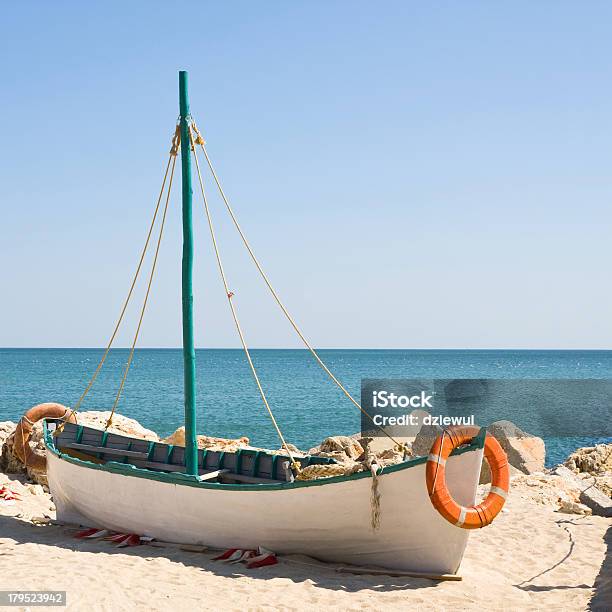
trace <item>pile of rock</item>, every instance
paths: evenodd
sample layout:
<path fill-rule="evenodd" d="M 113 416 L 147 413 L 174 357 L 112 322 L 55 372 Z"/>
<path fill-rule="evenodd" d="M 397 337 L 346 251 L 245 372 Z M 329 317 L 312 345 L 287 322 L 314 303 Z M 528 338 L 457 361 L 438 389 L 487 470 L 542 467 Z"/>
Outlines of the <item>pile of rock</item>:
<path fill-rule="evenodd" d="M 508 456 L 512 485 L 511 490 L 517 494 L 526 496 L 535 502 L 554 507 L 557 511 L 575 514 L 595 514 L 612 517 L 612 444 L 605 444 L 579 449 L 570 455 L 563 466 L 558 466 L 550 470 L 545 470 L 545 459 L 546 453 L 544 440 L 523 431 L 510 421 L 498 421 L 487 427 L 487 432 L 496 438 Z M 427 455 L 434 441 L 442 432 L 442 428 L 431 426 L 422 426 L 412 445 L 413 454 L 420 456 Z M 480 478 L 480 484 L 491 482 L 491 475 L 488 464 L 484 461 Z"/>
<path fill-rule="evenodd" d="M 202 435 L 196 437 L 198 448 L 203 449 L 216 450 L 230 452 L 234 452 L 241 448 L 249 448 L 249 438 L 243 437 L 236 439 L 228 439 Z M 179 446 L 185 446 L 185 427 L 181 426 L 169 436 L 160 441 L 164 443 Z"/>
<path fill-rule="evenodd" d="M 324 439 L 319 446 L 311 448 L 308 452 L 308 455 L 324 457 L 335 459 L 338 463 L 345 464 L 350 464 L 355 462 L 363 453 L 364 449 L 360 442 L 352 437 L 346 436 L 335 436 Z"/>
<path fill-rule="evenodd" d="M 608 497 L 612 498 L 612 444 L 599 444 L 595 446 L 580 448 L 569 456 L 564 465 L 579 478 L 592 484 Z"/>
<path fill-rule="evenodd" d="M 538 504 L 550 507 L 560 512 L 572 514 L 591 515 L 593 510 L 581 502 L 581 492 L 576 482 L 560 474 L 538 472 L 530 475 L 522 474 L 512 477 L 511 493 L 524 499 L 528 499 Z"/>
<path fill-rule="evenodd" d="M 339 463 L 347 467 L 357 467 L 357 464 L 363 463 L 367 460 L 373 461 L 378 465 L 383 467 L 401 462 L 404 457 L 404 453 L 395 447 L 391 441 L 375 450 L 372 443 L 373 439 L 368 437 L 360 437 L 356 436 L 334 436 L 326 438 L 319 446 L 310 449 L 307 454 L 314 456 L 326 457 L 334 459 Z"/>
<path fill-rule="evenodd" d="M 9 473 L 26 473 L 31 480 L 42 485 L 47 485 L 46 473 L 25 466 L 14 452 L 14 436 L 16 424 L 12 422 L 2 422 L 0 426 L 0 472 Z M 155 441 L 159 440 L 156 433 L 143 427 L 138 421 L 119 414 L 115 414 L 111 425 L 107 431 Z M 110 411 L 90 411 L 78 413 L 78 423 L 103 430 L 110 416 Z M 31 449 L 37 454 L 44 455 L 45 451 L 43 440 L 43 433 L 42 422 L 35 423 L 29 443 Z"/>

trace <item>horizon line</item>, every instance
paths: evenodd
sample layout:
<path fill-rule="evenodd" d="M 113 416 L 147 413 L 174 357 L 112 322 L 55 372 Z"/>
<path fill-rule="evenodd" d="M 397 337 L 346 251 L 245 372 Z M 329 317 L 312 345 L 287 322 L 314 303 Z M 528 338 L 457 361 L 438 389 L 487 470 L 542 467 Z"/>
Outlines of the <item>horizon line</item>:
<path fill-rule="evenodd" d="M 408 348 L 386 347 L 325 347 L 321 348 L 315 347 L 315 351 L 382 351 L 472 351 L 538 351 L 543 352 L 547 351 L 584 352 L 612 352 L 612 348 L 532 348 L 485 347 L 477 348 L 465 347 L 461 348 L 437 347 L 418 347 Z M 1 346 L 0 350 L 105 350 L 107 347 L 84 346 L 80 347 L 76 346 Z M 249 350 L 281 350 L 304 351 L 309 352 L 308 348 L 294 347 L 249 347 Z M 195 351 L 210 350 L 233 350 L 244 352 L 242 347 L 196 347 Z M 183 350 L 181 346 L 174 347 L 137 347 L 134 351 L 151 350 Z M 111 350 L 130 350 L 130 346 L 111 347 Z"/>

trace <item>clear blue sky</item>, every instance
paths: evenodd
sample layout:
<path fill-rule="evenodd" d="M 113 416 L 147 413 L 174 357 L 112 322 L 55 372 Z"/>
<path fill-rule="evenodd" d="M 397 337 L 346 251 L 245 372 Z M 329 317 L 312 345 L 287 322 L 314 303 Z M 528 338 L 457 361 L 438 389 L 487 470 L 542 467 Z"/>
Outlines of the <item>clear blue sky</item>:
<path fill-rule="evenodd" d="M 0 346 L 100 346 L 105 344 L 130 281 L 153 207 L 177 111 L 177 70 L 190 70 L 192 110 L 244 228 L 282 296 L 315 345 L 323 347 L 608 348 L 612 343 L 611 231 L 612 227 L 612 4 L 604 2 L 378 2 L 314 0 L 307 2 L 5 2 L 0 25 L 1 192 L 0 253 L 1 261 Z M 299 346 L 254 273 L 214 199 L 221 246 L 249 343 L 261 347 Z M 180 346 L 180 221 L 177 191 L 142 337 L 142 346 Z M 200 208 L 196 199 L 196 341 L 198 346 L 237 346 Z M 135 318 L 131 316 L 118 344 L 128 345 Z"/>

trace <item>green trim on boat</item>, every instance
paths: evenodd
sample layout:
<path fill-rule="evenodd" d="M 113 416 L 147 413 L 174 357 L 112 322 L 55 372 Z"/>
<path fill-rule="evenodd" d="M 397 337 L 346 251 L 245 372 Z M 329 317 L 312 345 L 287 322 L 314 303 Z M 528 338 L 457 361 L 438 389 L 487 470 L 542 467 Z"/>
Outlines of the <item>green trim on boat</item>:
<path fill-rule="evenodd" d="M 271 475 L 272 479 L 276 479 L 277 478 L 277 474 L 276 470 L 277 470 L 278 455 L 274 455 L 272 456 L 272 460 Z"/>
<path fill-rule="evenodd" d="M 259 468 L 260 458 L 262 454 L 262 452 L 257 450 L 254 454 L 252 467 L 251 470 L 251 474 L 249 474 L 253 477 L 256 477 Z"/>
<path fill-rule="evenodd" d="M 129 457 L 128 456 L 124 456 L 123 459 L 123 463 L 128 463 L 129 459 Z M 130 441 L 126 450 L 130 451 L 132 448 L 132 441 Z"/>
<path fill-rule="evenodd" d="M 241 474 L 242 464 L 242 449 L 238 449 L 235 453 L 236 458 L 235 473 L 237 474 Z"/>
<path fill-rule="evenodd" d="M 108 438 L 108 431 L 105 430 L 102 434 L 100 444 L 101 447 L 106 447 L 107 442 Z M 102 459 L 102 457 L 104 453 L 102 452 L 98 452 L 100 453 L 97 453 L 99 459 Z"/>
<path fill-rule="evenodd" d="M 81 443 L 83 435 L 84 430 L 84 426 L 82 425 L 78 425 L 77 428 L 76 439 L 76 443 Z M 45 422 L 45 426 L 46 428 L 46 424 Z"/>
<path fill-rule="evenodd" d="M 43 421 L 44 439 L 48 451 L 64 461 L 89 469 L 98 470 L 173 484 L 182 484 L 188 486 L 230 491 L 258 491 L 285 490 L 306 487 L 319 486 L 372 477 L 370 471 L 359 472 L 348 476 L 340 476 L 308 481 L 297 481 L 282 483 L 260 484 L 238 484 L 214 483 L 207 481 L 202 481 L 196 476 L 178 472 L 168 473 L 155 471 L 137 467 L 133 465 L 110 461 L 104 464 L 95 464 L 60 452 L 55 446 L 52 434 L 48 429 L 46 420 Z M 483 427 L 471 444 L 453 451 L 450 456 L 456 456 L 465 453 L 483 449 L 487 429 Z M 394 465 L 384 468 L 382 474 L 391 473 L 427 463 L 427 456 L 411 458 Z M 221 451 L 220 463 L 226 452 Z"/>

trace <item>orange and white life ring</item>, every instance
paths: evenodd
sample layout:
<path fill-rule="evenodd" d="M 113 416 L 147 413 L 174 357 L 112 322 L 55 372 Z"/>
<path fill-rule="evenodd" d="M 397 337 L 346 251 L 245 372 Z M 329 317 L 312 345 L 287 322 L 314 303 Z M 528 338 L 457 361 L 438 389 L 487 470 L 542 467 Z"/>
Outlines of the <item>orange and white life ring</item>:
<path fill-rule="evenodd" d="M 14 435 L 14 448 L 13 452 L 24 465 L 38 471 L 46 471 L 46 460 L 45 456 L 35 452 L 28 443 L 31 436 L 34 424 L 38 421 L 44 418 L 64 419 L 70 422 L 76 423 L 76 419 L 73 412 L 66 406 L 56 403 L 42 403 L 31 408 L 23 415 L 16 428 Z"/>
<path fill-rule="evenodd" d="M 453 450 L 472 441 L 481 428 L 469 426 L 461 427 L 457 426 L 446 429 L 435 441 L 431 448 L 426 467 L 426 478 L 427 488 L 433 505 L 444 518 L 455 526 L 466 529 L 477 529 L 489 525 L 500 512 L 505 502 L 509 489 L 509 469 L 507 456 L 498 441 L 487 433 L 485 440 L 484 455 L 489 464 L 492 477 L 491 488 L 487 497 L 482 503 L 469 507 L 460 506 L 450 495 L 445 480 L 445 463 Z"/>

